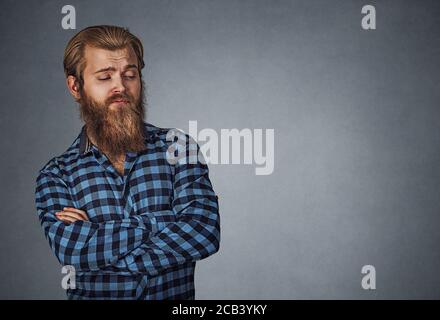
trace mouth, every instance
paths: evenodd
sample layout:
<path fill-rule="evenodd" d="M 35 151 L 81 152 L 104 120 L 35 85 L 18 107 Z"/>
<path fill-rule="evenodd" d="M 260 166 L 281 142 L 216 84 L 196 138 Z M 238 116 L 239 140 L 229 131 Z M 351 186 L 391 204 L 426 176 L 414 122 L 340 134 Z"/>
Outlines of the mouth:
<path fill-rule="evenodd" d="M 128 100 L 122 99 L 117 99 L 119 100 L 115 100 L 111 103 L 114 104 L 112 103 L 119 104 L 127 104 L 128 102 Z"/>

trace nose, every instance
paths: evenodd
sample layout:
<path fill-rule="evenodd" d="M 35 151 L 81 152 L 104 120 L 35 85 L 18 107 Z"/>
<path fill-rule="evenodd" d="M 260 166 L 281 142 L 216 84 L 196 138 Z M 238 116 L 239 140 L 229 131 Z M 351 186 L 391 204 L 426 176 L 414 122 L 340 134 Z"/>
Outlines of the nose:
<path fill-rule="evenodd" d="M 126 89 L 124 85 L 124 84 L 123 80 L 121 76 L 115 76 L 114 79 L 112 90 L 112 94 L 119 93 L 124 93 Z"/>

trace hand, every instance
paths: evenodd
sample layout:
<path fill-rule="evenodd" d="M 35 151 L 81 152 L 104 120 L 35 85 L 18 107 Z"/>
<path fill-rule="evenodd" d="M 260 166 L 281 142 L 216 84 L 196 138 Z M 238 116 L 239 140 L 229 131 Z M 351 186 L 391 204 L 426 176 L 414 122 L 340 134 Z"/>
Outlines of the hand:
<path fill-rule="evenodd" d="M 63 222 L 69 224 L 75 222 L 79 220 L 84 221 L 89 221 L 88 217 L 85 211 L 78 209 L 70 207 L 65 207 L 64 206 L 63 211 L 57 212 L 55 214 L 58 219 Z"/>

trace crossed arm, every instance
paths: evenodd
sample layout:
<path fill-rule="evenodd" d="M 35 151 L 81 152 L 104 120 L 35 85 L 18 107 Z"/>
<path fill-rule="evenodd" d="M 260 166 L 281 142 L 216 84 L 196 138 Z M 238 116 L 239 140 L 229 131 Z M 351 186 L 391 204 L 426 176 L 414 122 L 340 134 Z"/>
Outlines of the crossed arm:
<path fill-rule="evenodd" d="M 169 224 L 162 230 L 157 230 L 146 215 L 133 215 L 128 218 L 100 223 L 90 222 L 85 211 L 75 208 L 65 183 L 55 173 L 41 172 L 37 180 L 36 203 L 40 221 L 50 245 L 61 264 L 74 266 L 77 270 L 90 271 L 117 272 L 121 274 L 145 273 L 154 276 L 166 269 L 191 261 L 200 260 L 218 251 L 220 239 L 220 223 L 218 211 L 218 201 L 210 183 L 207 166 L 198 162 L 194 164 L 180 164 L 175 166 L 174 195 L 171 214 L 176 215 L 176 221 Z"/>

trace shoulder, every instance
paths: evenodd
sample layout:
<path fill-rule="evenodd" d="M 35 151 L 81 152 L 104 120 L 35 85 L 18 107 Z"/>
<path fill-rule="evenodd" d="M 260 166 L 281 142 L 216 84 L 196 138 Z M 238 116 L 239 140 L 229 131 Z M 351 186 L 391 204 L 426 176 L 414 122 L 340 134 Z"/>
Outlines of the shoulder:
<path fill-rule="evenodd" d="M 187 133 L 182 130 L 178 128 L 170 127 L 159 127 L 154 125 L 150 123 L 144 122 L 144 128 L 150 142 L 160 141 L 161 142 L 168 146 L 174 143 L 178 145 L 182 145 L 182 146 L 190 144 L 193 145 L 197 145 L 196 141 Z"/>

